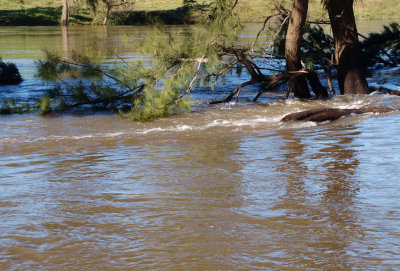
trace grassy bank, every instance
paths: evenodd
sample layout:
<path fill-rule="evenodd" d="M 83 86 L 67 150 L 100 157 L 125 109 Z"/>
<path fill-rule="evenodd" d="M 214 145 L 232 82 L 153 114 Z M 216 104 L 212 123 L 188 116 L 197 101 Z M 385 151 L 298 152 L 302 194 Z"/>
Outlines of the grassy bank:
<path fill-rule="evenodd" d="M 116 12 L 111 18 L 111 23 L 118 24 L 151 24 L 155 22 L 163 22 L 169 24 L 174 24 L 191 23 L 194 19 L 190 17 L 193 14 L 182 8 L 183 0 L 141 0 L 136 3 L 132 12 Z M 0 8 L 0 25 L 57 25 L 61 16 L 61 1 L 39 0 L 32 1 L 24 0 L 2 0 L 2 4 Z M 355 11 L 357 19 L 388 19 L 400 17 L 400 0 L 386 1 L 388 0 L 364 0 L 356 2 Z M 258 22 L 262 21 L 266 14 L 270 14 L 273 5 L 266 4 L 266 0 L 240 0 L 238 9 L 241 17 L 245 22 Z M 71 11 L 70 22 L 73 24 L 87 24 L 91 22 L 94 16 L 90 9 L 84 5 L 71 1 Z M 319 0 L 310 0 L 310 4 L 309 13 L 311 18 L 319 18 L 327 14 L 322 8 Z M 199 4 L 209 4 L 212 0 L 199 0 Z M 291 5 L 291 0 L 286 0 L 286 7 L 290 9 Z M 96 18 L 102 17 L 100 12 Z"/>
<path fill-rule="evenodd" d="M 24 8 L 13 10 L 0 10 L 0 25 L 6 26 L 35 25 L 58 25 L 61 17 L 61 7 L 35 7 L 31 8 Z M 71 24 L 81 24 L 90 23 L 92 19 L 91 15 L 85 10 L 81 10 L 79 13 L 71 14 L 70 19 Z"/>

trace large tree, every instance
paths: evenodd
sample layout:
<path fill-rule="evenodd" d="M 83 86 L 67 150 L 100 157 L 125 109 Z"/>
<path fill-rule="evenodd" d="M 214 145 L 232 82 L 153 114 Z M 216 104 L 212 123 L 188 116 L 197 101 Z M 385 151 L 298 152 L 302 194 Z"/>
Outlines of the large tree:
<path fill-rule="evenodd" d="M 286 34 L 285 49 L 286 66 L 288 71 L 297 71 L 302 69 L 301 60 L 301 43 L 303 36 L 303 31 L 307 16 L 308 6 L 308 0 L 294 0 L 293 6 L 290 17 L 287 32 Z M 291 80 L 290 84 L 292 86 L 295 97 L 304 98 L 310 98 L 311 96 L 308 88 L 306 79 L 302 77 L 298 77 Z"/>
<path fill-rule="evenodd" d="M 360 47 L 354 14 L 353 5 L 354 0 L 325 0 L 325 5 L 328 11 L 335 43 L 335 56 L 337 67 L 337 77 L 341 94 L 364 94 L 368 93 L 368 85 L 363 70 L 361 62 Z"/>
<path fill-rule="evenodd" d="M 364 70 L 362 66 L 360 46 L 355 20 L 353 6 L 353 0 L 325 0 L 324 4 L 328 11 L 335 43 L 335 59 L 337 67 L 337 75 L 339 87 L 341 94 L 364 94 L 368 93 L 368 85 L 364 74 Z M 289 22 L 288 29 L 286 34 L 285 49 L 286 66 L 288 71 L 297 71 L 302 69 L 301 60 L 301 42 L 303 38 L 304 28 L 306 21 L 308 6 L 308 0 L 294 0 Z M 298 77 L 291 80 L 291 84 L 295 97 L 304 98 L 310 98 L 306 79 Z"/>

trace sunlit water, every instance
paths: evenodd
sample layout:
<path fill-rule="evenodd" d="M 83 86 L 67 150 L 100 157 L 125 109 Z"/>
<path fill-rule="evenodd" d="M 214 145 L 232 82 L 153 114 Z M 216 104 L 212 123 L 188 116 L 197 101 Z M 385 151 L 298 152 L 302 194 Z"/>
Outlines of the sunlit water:
<path fill-rule="evenodd" d="M 136 123 L 111 114 L 69 114 L 41 117 L 36 114 L 0 116 L 0 270 L 397 270 L 400 265 L 400 169 L 400 119 L 398 113 L 357 115 L 321 124 L 306 122 L 283 124 L 279 120 L 286 114 L 320 106 L 355 108 L 373 104 L 382 104 L 395 109 L 400 109 L 400 97 L 376 94 L 368 96 L 335 97 L 329 101 L 313 101 L 283 100 L 284 93 L 269 94 L 258 104 L 244 102 L 210 106 L 201 103 L 208 94 L 198 93 L 192 112 L 144 123 Z M 43 47 L 62 49 L 61 30 L 49 28 L 0 28 L 0 55 L 19 64 L 26 80 L 21 86 L 0 88 L 2 97 L 17 95 L 25 99 L 40 94 L 45 86 L 34 76 L 34 59 L 41 57 Z M 105 38 L 101 31 L 71 29 L 78 47 L 95 42 L 103 46 L 116 47 L 119 35 L 126 31 L 132 34 L 147 28 L 116 28 Z M 239 81 L 233 79 L 211 95 L 224 97 Z M 250 87 L 242 95 L 251 97 L 255 94 Z M 87 33 L 99 33 L 96 39 Z M 377 77 L 369 82 L 383 81 Z M 10 29 L 16 30 L 13 37 Z"/>

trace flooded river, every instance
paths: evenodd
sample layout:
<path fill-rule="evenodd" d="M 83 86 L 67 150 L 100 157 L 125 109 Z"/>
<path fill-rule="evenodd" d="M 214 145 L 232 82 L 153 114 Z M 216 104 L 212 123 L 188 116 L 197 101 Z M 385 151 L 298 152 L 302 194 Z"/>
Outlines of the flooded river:
<path fill-rule="evenodd" d="M 400 115 L 396 113 L 357 115 L 318 125 L 311 122 L 282 124 L 280 120 L 285 114 L 321 106 L 356 108 L 377 103 L 400 109 L 400 97 L 382 95 L 335 97 L 329 101 L 313 101 L 283 100 L 284 93 L 269 94 L 258 104 L 243 102 L 237 104 L 203 105 L 201 92 L 191 112 L 145 123 L 137 123 L 107 113 L 85 114 L 74 113 L 41 117 L 36 114 L 0 116 L 0 270 L 397 270 L 400 265 L 400 136 Z M 19 86 L 0 88 L 0 96 L 24 99 L 39 95 L 46 86 L 34 77 L 34 60 L 42 56 L 41 49 L 52 48 L 61 51 L 66 48 L 60 28 L 54 27 L 0 28 L 0 56 L 18 64 L 26 80 Z M 140 27 L 117 27 L 105 32 L 104 28 L 70 28 L 68 50 L 89 45 L 117 48 L 124 31 L 133 36 L 147 30 Z M 236 86 L 238 79 L 232 79 L 214 95 L 225 95 Z M 122 51 L 122 55 L 134 57 L 134 53 Z M 370 83 L 382 79 L 370 78 Z"/>

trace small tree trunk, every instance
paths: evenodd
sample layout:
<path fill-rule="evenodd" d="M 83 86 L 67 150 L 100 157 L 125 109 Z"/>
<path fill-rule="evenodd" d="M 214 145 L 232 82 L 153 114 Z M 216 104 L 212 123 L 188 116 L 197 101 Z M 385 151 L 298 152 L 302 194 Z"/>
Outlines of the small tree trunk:
<path fill-rule="evenodd" d="M 62 16 L 61 17 L 60 24 L 63 26 L 67 26 L 69 21 L 69 4 L 68 0 L 63 0 Z"/>
<path fill-rule="evenodd" d="M 285 47 L 286 66 L 288 71 L 296 71 L 301 69 L 301 53 L 300 48 L 303 34 L 303 30 L 306 20 L 308 8 L 308 0 L 294 0 L 292 11 L 286 36 Z M 302 98 L 311 98 L 311 96 L 307 85 L 307 81 L 303 78 L 296 78 L 292 80 L 291 79 L 291 83 L 295 97 Z"/>
<path fill-rule="evenodd" d="M 337 65 L 337 74 L 339 86 L 341 94 L 364 94 L 368 93 L 368 85 L 363 70 L 361 62 L 360 49 L 353 8 L 353 0 L 327 0 L 327 7 L 330 19 L 335 42 L 335 57 Z"/>
<path fill-rule="evenodd" d="M 109 17 L 112 7 L 113 6 L 107 6 L 106 16 L 105 17 L 103 23 L 103 25 L 107 25 Z"/>

